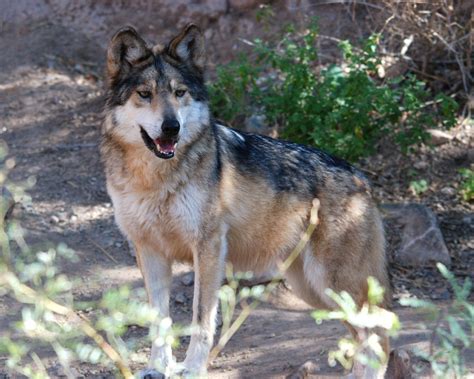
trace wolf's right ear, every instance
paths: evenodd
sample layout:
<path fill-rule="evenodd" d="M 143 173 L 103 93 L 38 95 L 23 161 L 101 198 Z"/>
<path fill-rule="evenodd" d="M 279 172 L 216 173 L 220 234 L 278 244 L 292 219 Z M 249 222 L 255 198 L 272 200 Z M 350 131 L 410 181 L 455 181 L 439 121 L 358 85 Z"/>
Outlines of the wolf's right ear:
<path fill-rule="evenodd" d="M 153 55 L 151 51 L 147 46 L 146 42 L 142 39 L 134 28 L 130 26 L 128 26 L 119 30 L 112 38 L 109 44 L 107 52 L 107 75 L 109 80 L 112 81 L 117 78 L 118 75 L 127 73 L 132 67 L 142 65 L 152 59 Z"/>

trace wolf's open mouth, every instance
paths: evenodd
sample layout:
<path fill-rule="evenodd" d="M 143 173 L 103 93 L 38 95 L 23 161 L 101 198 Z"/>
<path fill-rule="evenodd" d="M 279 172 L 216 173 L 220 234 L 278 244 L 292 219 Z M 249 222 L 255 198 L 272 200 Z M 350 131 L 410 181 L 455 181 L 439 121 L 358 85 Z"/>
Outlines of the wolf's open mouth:
<path fill-rule="evenodd" d="M 170 158 L 174 156 L 177 143 L 177 138 L 167 138 L 164 137 L 160 138 L 156 138 L 154 142 L 158 150 L 158 152 L 162 154 L 170 157 Z"/>
<path fill-rule="evenodd" d="M 178 137 L 161 137 L 154 140 L 150 137 L 143 127 L 140 127 L 141 134 L 146 146 L 158 157 L 164 159 L 169 159 L 174 157 L 178 140 Z"/>

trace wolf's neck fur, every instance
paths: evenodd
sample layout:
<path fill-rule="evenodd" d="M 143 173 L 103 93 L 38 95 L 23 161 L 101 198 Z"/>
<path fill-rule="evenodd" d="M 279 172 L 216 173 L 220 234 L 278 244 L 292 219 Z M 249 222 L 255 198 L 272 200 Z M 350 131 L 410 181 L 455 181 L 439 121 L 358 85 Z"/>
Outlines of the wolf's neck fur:
<path fill-rule="evenodd" d="M 216 145 L 211 127 L 204 127 L 194 141 L 178 148 L 175 157 L 168 160 L 158 158 L 144 144 L 129 144 L 125 143 L 111 132 L 106 130 L 104 134 L 101 149 L 106 171 L 107 178 L 111 185 L 122 190 L 130 186 L 139 191 L 156 190 L 174 191 L 178 187 L 184 185 L 200 172 L 200 165 L 204 165 L 214 157 Z"/>

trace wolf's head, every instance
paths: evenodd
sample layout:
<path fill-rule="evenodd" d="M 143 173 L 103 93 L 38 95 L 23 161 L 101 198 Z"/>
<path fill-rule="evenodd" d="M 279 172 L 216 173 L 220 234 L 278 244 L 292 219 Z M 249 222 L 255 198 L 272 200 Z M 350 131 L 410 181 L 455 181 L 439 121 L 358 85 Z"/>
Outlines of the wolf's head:
<path fill-rule="evenodd" d="M 173 157 L 179 147 L 191 143 L 205 126 L 209 124 L 209 112 L 203 74 L 205 57 L 203 36 L 197 26 L 190 24 L 181 33 L 170 41 L 166 47 L 149 47 L 133 27 L 126 27 L 118 31 L 112 38 L 108 48 L 107 57 L 108 98 L 107 107 L 113 118 L 109 130 L 126 144 L 144 144 L 160 158 L 169 159 Z"/>

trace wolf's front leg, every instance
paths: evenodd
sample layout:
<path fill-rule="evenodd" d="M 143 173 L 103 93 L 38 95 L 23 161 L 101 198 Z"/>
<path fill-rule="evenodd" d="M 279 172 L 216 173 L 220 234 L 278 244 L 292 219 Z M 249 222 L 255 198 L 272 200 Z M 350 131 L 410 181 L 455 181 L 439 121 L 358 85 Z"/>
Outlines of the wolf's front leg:
<path fill-rule="evenodd" d="M 143 276 L 146 289 L 150 305 L 156 309 L 159 313 L 160 317 L 169 317 L 169 309 L 170 289 L 172 277 L 171 262 L 155 251 L 145 246 L 135 245 L 138 264 Z M 144 378 L 159 378 L 165 376 L 159 374 L 155 369 L 164 374 L 169 375 L 170 366 L 173 358 L 170 345 L 157 345 L 155 340 L 152 345 L 149 369 L 141 372 L 140 376 Z"/>
<path fill-rule="evenodd" d="M 184 363 L 185 370 L 185 374 L 196 375 L 202 375 L 206 373 L 208 356 L 213 343 L 216 319 L 216 312 L 218 300 L 218 291 L 220 287 L 224 273 L 224 267 L 227 250 L 227 246 L 226 237 L 224 232 L 220 232 L 213 236 L 207 240 L 200 243 L 193 255 L 195 274 L 195 282 L 193 304 L 193 332 Z"/>

